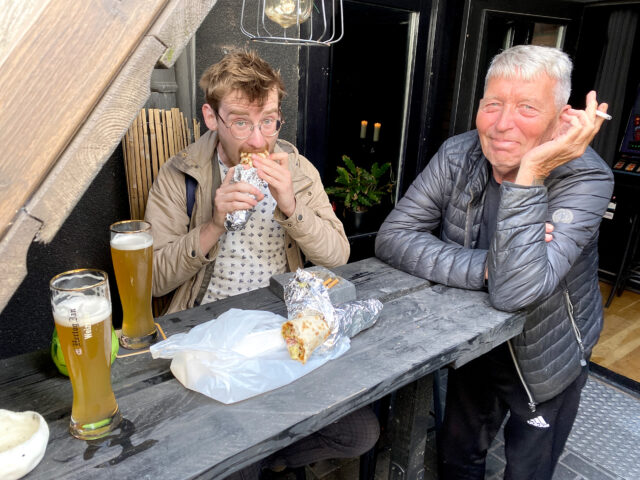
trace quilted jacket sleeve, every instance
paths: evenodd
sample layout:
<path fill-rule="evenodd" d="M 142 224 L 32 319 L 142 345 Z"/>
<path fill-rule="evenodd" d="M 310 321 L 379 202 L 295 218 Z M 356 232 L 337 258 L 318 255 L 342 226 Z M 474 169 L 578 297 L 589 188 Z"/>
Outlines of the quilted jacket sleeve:
<path fill-rule="evenodd" d="M 406 194 L 388 216 L 378 232 L 375 245 L 377 257 L 395 267 L 414 275 L 439 283 L 459 288 L 476 289 L 483 289 L 486 257 L 487 250 L 465 248 L 459 243 L 443 241 L 435 235 L 440 226 L 454 188 L 454 177 L 452 172 L 456 167 L 451 160 L 458 154 L 448 141 L 442 147 L 408 189 Z M 465 214 L 461 211 L 460 218 Z"/>
<path fill-rule="evenodd" d="M 534 304 L 546 298 L 554 292 L 589 243 L 597 240 L 598 229 L 613 190 L 612 172 L 590 147 L 584 155 L 553 171 L 543 187 L 525 187 L 506 182 L 502 184 L 496 231 L 488 254 L 489 291 L 491 304 L 501 310 L 514 311 Z M 554 224 L 553 240 L 549 243 L 544 242 L 545 222 Z"/>

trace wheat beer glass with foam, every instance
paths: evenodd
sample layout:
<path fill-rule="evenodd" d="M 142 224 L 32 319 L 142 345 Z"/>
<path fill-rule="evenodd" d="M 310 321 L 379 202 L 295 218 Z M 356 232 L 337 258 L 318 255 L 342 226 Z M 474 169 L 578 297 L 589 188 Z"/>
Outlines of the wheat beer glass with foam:
<path fill-rule="evenodd" d="M 118 290 L 123 310 L 122 333 L 119 343 L 126 348 L 133 349 L 138 349 L 147 347 L 154 342 L 157 336 L 157 332 L 152 312 L 151 301 L 153 250 L 153 242 L 150 223 L 138 220 L 128 220 L 112 224 L 110 228 L 111 241 L 110 239 L 111 252 Z"/>
<path fill-rule="evenodd" d="M 73 389 L 73 398 L 70 427 L 70 431 L 73 436 L 86 440 L 102 437 L 117 427 L 121 420 L 121 415 L 111 386 L 111 342 L 112 338 L 111 325 L 112 320 L 110 294 L 107 274 L 100 270 L 81 269 L 61 273 L 50 280 L 50 297 L 55 325 Z"/>

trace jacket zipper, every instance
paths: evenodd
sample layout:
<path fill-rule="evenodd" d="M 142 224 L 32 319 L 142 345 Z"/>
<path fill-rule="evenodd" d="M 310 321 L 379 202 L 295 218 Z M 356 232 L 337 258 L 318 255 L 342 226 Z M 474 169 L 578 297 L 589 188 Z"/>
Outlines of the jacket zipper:
<path fill-rule="evenodd" d="M 471 222 L 472 224 L 471 214 L 472 206 L 474 198 L 474 193 L 473 189 L 470 189 L 470 199 L 468 203 L 467 208 L 465 223 L 465 228 L 464 247 L 469 248 L 471 244 Z"/>
<path fill-rule="evenodd" d="M 580 363 L 582 367 L 586 366 L 585 352 L 580 332 L 575 321 L 573 314 L 573 306 L 567 289 L 563 290 L 568 312 L 574 334 L 581 352 L 581 358 Z M 510 339 L 508 341 L 508 347 L 518 375 L 523 386 L 526 394 L 529 400 L 528 405 L 532 413 L 536 411 L 536 404 L 525 381 L 516 358 L 514 350 Z"/>
<path fill-rule="evenodd" d="M 567 309 L 571 323 L 573 331 L 577 341 L 581 354 L 580 365 L 583 367 L 587 365 L 585 355 L 585 351 L 580 332 L 575 321 L 573 313 L 574 309 L 569 295 L 568 289 L 565 288 L 563 292 L 567 306 Z"/>
<path fill-rule="evenodd" d="M 533 414 L 536 410 L 536 404 L 530 391 L 525 381 L 516 358 L 514 350 L 510 339 L 507 342 L 511 356 L 515 366 L 516 371 L 519 377 L 529 401 L 528 404 L 530 410 Z"/>
<path fill-rule="evenodd" d="M 528 398 L 528 407 L 533 414 L 536 410 L 536 403 L 525 381 L 516 358 L 511 341 L 512 340 L 508 340 L 507 343 L 516 371 Z M 474 197 L 474 193 L 472 189 L 470 190 L 471 199 L 469 201 L 467 208 L 467 213 L 465 225 L 465 247 L 469 248 L 471 241 L 470 242 L 471 231 L 470 225 L 471 223 L 471 210 Z"/>

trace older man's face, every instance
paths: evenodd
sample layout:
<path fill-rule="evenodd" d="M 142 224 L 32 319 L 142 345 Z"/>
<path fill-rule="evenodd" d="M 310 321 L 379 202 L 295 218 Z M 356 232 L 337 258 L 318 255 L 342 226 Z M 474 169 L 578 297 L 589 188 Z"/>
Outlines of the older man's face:
<path fill-rule="evenodd" d="M 483 152 L 493 167 L 494 175 L 498 181 L 506 180 L 514 181 L 523 155 L 534 147 L 551 139 L 561 111 L 556 108 L 553 94 L 556 81 L 544 74 L 532 81 L 524 81 L 518 78 L 510 79 L 498 77 L 489 80 L 484 96 L 480 102 L 476 123 Z"/>

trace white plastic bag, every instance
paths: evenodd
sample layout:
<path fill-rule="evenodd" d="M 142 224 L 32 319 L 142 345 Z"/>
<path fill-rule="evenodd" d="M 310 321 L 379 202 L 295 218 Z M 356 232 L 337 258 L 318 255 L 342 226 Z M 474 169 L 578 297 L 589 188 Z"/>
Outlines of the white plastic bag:
<path fill-rule="evenodd" d="M 237 402 L 274 389 L 287 384 L 346 352 L 350 347 L 349 337 L 342 337 L 332 349 L 326 352 L 317 352 L 304 364 L 290 358 L 281 333 L 281 324 L 286 321 L 282 316 L 266 311 L 231 309 L 215 319 L 196 326 L 187 333 L 176 334 L 150 347 L 152 358 L 172 358 L 171 371 L 184 386 L 227 404 Z"/>

